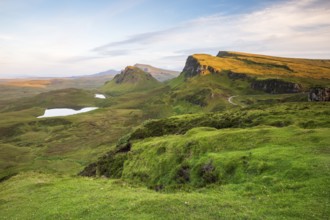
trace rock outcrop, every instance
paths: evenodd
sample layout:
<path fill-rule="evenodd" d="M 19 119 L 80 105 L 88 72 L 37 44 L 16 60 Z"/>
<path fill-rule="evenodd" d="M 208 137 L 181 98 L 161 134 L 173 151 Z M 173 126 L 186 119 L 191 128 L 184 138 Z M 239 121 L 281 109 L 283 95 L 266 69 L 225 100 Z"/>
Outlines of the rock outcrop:
<path fill-rule="evenodd" d="M 302 89 L 301 85 L 296 83 L 288 82 L 282 80 L 276 79 L 268 79 L 264 80 L 256 80 L 251 83 L 251 88 L 273 94 L 292 93 L 297 93 L 302 91 Z"/>
<path fill-rule="evenodd" d="M 211 73 L 220 73 L 216 69 L 211 66 L 203 65 L 193 56 L 189 56 L 186 62 L 185 66 L 183 70 L 184 76 L 188 78 L 191 77 L 193 77 L 197 75 L 205 75 Z"/>
<path fill-rule="evenodd" d="M 318 87 L 320 88 L 312 88 L 309 92 L 308 97 L 308 101 L 330 101 L 330 88 L 322 88 Z"/>
<path fill-rule="evenodd" d="M 129 66 L 124 69 L 126 70 L 121 71 L 121 73 L 116 75 L 114 78 L 114 80 L 116 84 L 129 83 L 135 83 L 141 80 L 155 80 L 150 73 L 145 72 L 136 67 L 130 66 Z"/>
<path fill-rule="evenodd" d="M 248 79 L 252 78 L 243 73 L 239 73 L 233 72 L 229 70 L 228 72 L 227 70 L 227 76 L 231 79 L 235 80 L 240 79 Z"/>

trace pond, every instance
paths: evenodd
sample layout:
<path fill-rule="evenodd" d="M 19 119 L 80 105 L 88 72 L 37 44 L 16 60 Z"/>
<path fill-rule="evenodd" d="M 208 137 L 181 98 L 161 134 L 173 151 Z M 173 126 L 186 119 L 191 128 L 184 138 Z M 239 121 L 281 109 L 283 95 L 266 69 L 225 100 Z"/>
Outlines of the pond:
<path fill-rule="evenodd" d="M 77 110 L 66 108 L 62 108 L 46 109 L 44 115 L 37 117 L 38 118 L 56 117 L 59 116 L 66 116 L 78 114 L 87 112 L 92 111 L 98 109 L 97 107 L 86 107 L 79 110 Z"/>
<path fill-rule="evenodd" d="M 95 98 L 104 99 L 106 99 L 105 95 L 101 94 L 95 94 Z"/>

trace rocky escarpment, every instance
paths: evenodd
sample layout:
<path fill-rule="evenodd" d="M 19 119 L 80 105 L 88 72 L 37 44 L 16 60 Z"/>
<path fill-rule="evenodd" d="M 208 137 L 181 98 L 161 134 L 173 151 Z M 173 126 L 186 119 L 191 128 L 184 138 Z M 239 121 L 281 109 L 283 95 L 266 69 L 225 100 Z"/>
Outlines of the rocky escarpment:
<path fill-rule="evenodd" d="M 276 79 L 268 79 L 264 80 L 256 80 L 251 83 L 251 88 L 273 94 L 290 93 L 297 93 L 302 91 L 302 89 L 301 85 L 296 83 L 288 82 L 282 80 Z"/>
<path fill-rule="evenodd" d="M 217 57 L 226 57 L 233 56 L 235 55 L 227 51 L 219 51 L 217 55 Z"/>
<path fill-rule="evenodd" d="M 243 73 L 239 73 L 233 72 L 229 70 L 228 72 L 227 70 L 227 74 L 228 78 L 235 80 L 240 79 L 252 79 L 252 78 Z"/>
<path fill-rule="evenodd" d="M 189 56 L 186 62 L 185 66 L 183 70 L 184 76 L 188 78 L 189 77 L 193 77 L 197 75 L 205 75 L 211 73 L 218 73 L 220 72 L 211 66 L 203 65 L 199 62 L 198 58 L 197 60 L 194 56 Z"/>
<path fill-rule="evenodd" d="M 330 101 L 330 88 L 312 88 L 309 93 L 308 96 L 308 100 L 311 101 Z"/>

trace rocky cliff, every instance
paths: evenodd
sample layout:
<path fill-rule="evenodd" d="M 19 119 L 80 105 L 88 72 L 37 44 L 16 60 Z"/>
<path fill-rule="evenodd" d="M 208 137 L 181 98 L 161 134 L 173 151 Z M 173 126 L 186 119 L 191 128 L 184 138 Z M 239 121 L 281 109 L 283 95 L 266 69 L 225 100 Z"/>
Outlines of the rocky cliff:
<path fill-rule="evenodd" d="M 308 100 L 311 101 L 330 101 L 330 88 L 312 88 L 309 93 L 308 96 Z"/>
<path fill-rule="evenodd" d="M 288 82 L 282 80 L 276 79 L 268 79 L 264 80 L 256 80 L 251 83 L 251 88 L 273 94 L 290 93 L 297 93 L 302 91 L 302 89 L 301 85 L 296 83 Z"/>
<path fill-rule="evenodd" d="M 201 64 L 200 60 L 193 56 L 189 56 L 187 60 L 184 68 L 183 71 L 185 77 L 193 77 L 197 75 L 205 75 L 211 73 L 218 73 L 221 72 L 217 70 L 213 67 L 208 65 L 205 65 Z"/>

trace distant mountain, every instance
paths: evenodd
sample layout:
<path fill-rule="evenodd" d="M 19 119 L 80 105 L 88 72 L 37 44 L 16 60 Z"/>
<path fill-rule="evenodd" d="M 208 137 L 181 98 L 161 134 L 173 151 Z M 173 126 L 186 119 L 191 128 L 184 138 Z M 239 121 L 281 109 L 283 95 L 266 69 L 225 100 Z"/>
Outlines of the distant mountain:
<path fill-rule="evenodd" d="M 86 78 L 95 77 L 103 77 L 112 78 L 117 74 L 121 72 L 117 70 L 110 69 L 110 70 L 105 71 L 93 74 L 88 75 L 84 75 L 74 76 L 70 78 L 83 78 L 88 77 Z"/>
<path fill-rule="evenodd" d="M 181 73 L 177 71 L 174 71 L 162 69 L 145 64 L 135 64 L 134 66 L 144 71 L 149 73 L 155 78 L 159 81 L 161 82 L 166 81 L 172 79 L 176 77 Z"/>
<path fill-rule="evenodd" d="M 136 91 L 143 91 L 154 88 L 161 85 L 161 83 L 156 80 L 151 74 L 144 71 L 136 67 L 132 66 L 128 66 L 119 74 L 118 74 L 110 81 L 105 84 L 101 89 L 103 91 L 109 93 L 117 94 Z"/>

